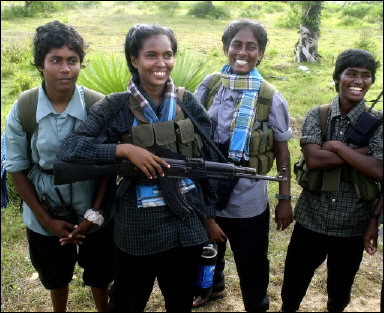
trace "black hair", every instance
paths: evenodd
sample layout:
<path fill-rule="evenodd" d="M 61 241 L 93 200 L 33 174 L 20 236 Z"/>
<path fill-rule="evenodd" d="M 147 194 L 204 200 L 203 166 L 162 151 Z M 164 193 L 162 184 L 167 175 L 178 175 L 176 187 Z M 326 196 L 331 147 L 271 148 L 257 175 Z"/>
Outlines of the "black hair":
<path fill-rule="evenodd" d="M 170 28 L 147 24 L 136 24 L 131 28 L 126 36 L 125 47 L 125 56 L 127 64 L 132 75 L 134 74 L 138 74 L 138 70 L 133 66 L 131 61 L 131 57 L 137 58 L 139 55 L 139 51 L 142 47 L 145 40 L 153 36 L 160 35 L 166 35 L 169 39 L 171 43 L 171 48 L 175 57 L 177 50 L 177 41 L 176 37 L 174 33 Z"/>
<path fill-rule="evenodd" d="M 335 82 L 335 88 L 338 93 L 339 89 L 339 83 L 336 82 L 336 80 L 340 80 L 341 75 L 346 68 L 353 67 L 359 67 L 368 69 L 371 73 L 372 79 L 372 83 L 376 82 L 375 81 L 375 75 L 380 63 L 375 58 L 372 53 L 365 50 L 355 49 L 349 49 L 342 52 L 337 58 L 333 75 L 333 79 Z"/>
<path fill-rule="evenodd" d="M 33 50 L 34 63 L 32 64 L 36 67 L 44 67 L 44 60 L 46 55 L 51 49 L 56 48 L 60 48 L 64 46 L 68 46 L 69 48 L 77 53 L 80 59 L 80 63 L 82 63 L 84 59 L 86 53 L 85 52 L 86 46 L 83 39 L 75 29 L 75 28 L 70 25 L 62 23 L 56 20 L 55 21 L 45 24 L 41 26 L 37 27 L 33 42 L 34 47 Z"/>
<path fill-rule="evenodd" d="M 223 48 L 224 52 L 227 53 L 229 49 L 230 44 L 232 40 L 239 31 L 244 28 L 249 28 L 253 34 L 256 39 L 257 40 L 260 52 L 264 55 L 264 54 L 268 40 L 267 31 L 261 23 L 245 19 L 243 19 L 234 21 L 227 25 L 222 36 Z M 260 64 L 261 59 L 257 62 L 256 66 Z"/>

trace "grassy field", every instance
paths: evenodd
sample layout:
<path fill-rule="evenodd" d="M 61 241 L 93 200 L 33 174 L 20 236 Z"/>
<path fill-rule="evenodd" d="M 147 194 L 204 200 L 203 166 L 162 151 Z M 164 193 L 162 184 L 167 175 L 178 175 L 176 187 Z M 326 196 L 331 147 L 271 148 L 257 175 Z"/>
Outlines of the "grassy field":
<path fill-rule="evenodd" d="M 254 2 L 246 1 L 230 2 L 220 1 L 214 2 L 231 14 L 231 18 L 205 19 L 188 16 L 188 10 L 194 1 L 182 2 L 176 14 L 172 14 L 152 2 L 132 1 L 114 2 L 95 2 L 94 6 L 80 7 L 37 17 L 3 19 L 3 9 L 15 5 L 23 5 L 24 2 L 2 1 L 1 44 L 2 67 L 1 128 L 3 133 L 7 113 L 21 91 L 37 85 L 40 79 L 36 69 L 32 66 L 31 41 L 37 26 L 56 19 L 74 26 L 89 45 L 86 61 L 92 62 L 92 55 L 103 54 L 107 58 L 113 55 L 122 56 L 126 32 L 136 23 L 153 23 L 171 27 L 176 33 L 180 48 L 195 51 L 199 57 L 212 59 L 219 69 L 227 62 L 222 52 L 221 36 L 225 27 L 231 20 L 242 17 L 248 17 L 262 22 L 268 30 L 269 40 L 265 56 L 259 68 L 261 74 L 274 84 L 288 101 L 294 135 L 289 143 L 292 164 L 297 161 L 300 155 L 299 140 L 302 120 L 310 107 L 329 102 L 336 95 L 332 83 L 332 73 L 337 55 L 346 48 L 367 47 L 377 55 L 382 65 L 383 30 L 381 21 L 365 17 L 358 20 L 347 19 L 338 5 L 326 3 L 323 12 L 319 52 L 322 57 L 319 64 L 297 64 L 293 62 L 293 48 L 298 39 L 298 29 L 281 27 L 281 22 L 289 18 L 288 5 L 282 4 L 273 6 L 268 2 Z M 2 255 L 1 262 L 1 311 L 14 312 L 26 311 L 35 312 L 51 311 L 49 293 L 42 288 L 29 259 L 25 231 L 18 205 L 18 199 L 12 189 L 10 207 L 1 210 Z M 378 252 L 373 258 L 365 254 L 352 291 L 352 301 L 345 311 L 354 312 L 378 312 L 382 276 L 382 241 Z M 271 263 L 269 294 L 271 301 L 270 311 L 278 311 L 281 305 L 280 294 L 286 250 L 293 226 L 283 232 L 277 232 L 271 219 L 269 259 Z M 244 311 L 233 257 L 228 249 L 226 272 L 227 282 L 227 297 L 194 311 Z M 326 269 L 323 265 L 318 269 L 302 305 L 301 311 L 326 311 Z M 95 311 L 89 290 L 82 285 L 80 268 L 76 268 L 76 272 L 72 283 L 68 311 Z M 164 311 L 163 301 L 160 292 L 156 286 L 146 311 Z M 367 95 L 368 100 L 374 100 L 382 88 L 382 68 L 377 72 L 377 80 Z M 271 182 L 269 190 L 272 211 L 276 203 L 273 196 L 277 190 L 277 184 Z M 292 184 L 293 206 L 300 193 L 300 189 L 293 179 Z M 310 69 L 310 73 L 299 70 L 298 65 L 304 65 Z M 382 101 L 375 106 L 382 111 Z M 284 77 L 282 80 L 267 76 Z"/>

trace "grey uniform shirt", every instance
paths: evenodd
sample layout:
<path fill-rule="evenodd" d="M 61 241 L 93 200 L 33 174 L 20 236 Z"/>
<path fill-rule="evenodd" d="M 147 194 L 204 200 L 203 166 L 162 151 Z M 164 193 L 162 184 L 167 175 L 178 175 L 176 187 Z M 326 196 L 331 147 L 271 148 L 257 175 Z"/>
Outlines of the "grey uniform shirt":
<path fill-rule="evenodd" d="M 247 218 L 259 215 L 265 211 L 268 203 L 268 194 L 267 189 L 268 185 L 268 181 L 264 180 L 255 181 L 244 178 L 240 178 L 233 191 L 226 209 L 220 211 L 216 211 L 216 216 L 231 218 Z M 224 143 L 229 140 L 230 134 L 230 126 L 233 116 L 235 107 L 240 94 L 238 91 L 231 90 L 222 85 L 219 89 L 208 112 L 208 114 L 213 124 L 214 130 L 214 142 L 219 143 Z M 289 140 L 292 134 L 289 118 L 288 109 L 288 105 L 283 96 L 276 91 L 273 96 L 271 109 L 268 118 L 268 122 L 273 131 L 275 141 L 285 141 Z M 205 101 L 206 91 L 211 75 L 208 75 L 199 86 L 193 95 L 202 103 Z"/>

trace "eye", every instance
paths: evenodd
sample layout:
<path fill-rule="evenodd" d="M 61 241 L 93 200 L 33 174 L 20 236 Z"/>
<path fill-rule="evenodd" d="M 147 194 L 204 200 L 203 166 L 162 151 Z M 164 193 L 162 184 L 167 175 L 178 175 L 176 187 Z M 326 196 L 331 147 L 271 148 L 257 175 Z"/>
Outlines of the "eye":
<path fill-rule="evenodd" d="M 166 55 L 165 53 L 165 58 L 169 59 L 173 58 L 173 53 L 167 53 Z"/>
<path fill-rule="evenodd" d="M 75 65 L 79 62 L 78 59 L 70 59 L 69 62 L 71 65 Z"/>

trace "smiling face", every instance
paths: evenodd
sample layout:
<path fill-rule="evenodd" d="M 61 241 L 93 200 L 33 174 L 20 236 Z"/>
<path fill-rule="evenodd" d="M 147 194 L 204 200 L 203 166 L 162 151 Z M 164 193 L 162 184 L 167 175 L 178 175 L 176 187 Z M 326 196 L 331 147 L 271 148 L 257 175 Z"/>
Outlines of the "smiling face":
<path fill-rule="evenodd" d="M 245 75 L 252 71 L 256 65 L 261 59 L 263 55 L 259 48 L 258 42 L 250 29 L 251 28 L 246 27 L 237 32 L 237 33 L 231 41 L 227 52 L 226 53 L 233 74 Z"/>
<path fill-rule="evenodd" d="M 38 67 L 39 71 L 41 71 L 44 77 L 46 90 L 56 93 L 66 93 L 72 92 L 75 84 L 77 80 L 81 69 L 81 65 L 79 55 L 73 50 L 66 46 L 59 48 L 53 48 L 45 55 L 43 67 Z"/>
<path fill-rule="evenodd" d="M 347 104 L 357 104 L 362 100 L 372 84 L 372 77 L 371 73 L 368 69 L 359 67 L 347 67 L 342 73 L 339 80 L 335 80 L 336 83 L 339 83 L 339 95 L 342 102 Z"/>
<path fill-rule="evenodd" d="M 163 89 L 166 82 L 170 76 L 171 73 L 174 66 L 174 56 L 171 45 L 170 39 L 165 35 L 156 35 L 150 37 L 144 41 L 140 50 L 137 58 L 131 56 L 132 65 L 137 69 L 140 77 L 140 86 L 147 92 L 158 89 Z"/>

